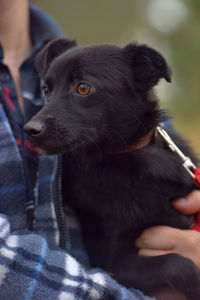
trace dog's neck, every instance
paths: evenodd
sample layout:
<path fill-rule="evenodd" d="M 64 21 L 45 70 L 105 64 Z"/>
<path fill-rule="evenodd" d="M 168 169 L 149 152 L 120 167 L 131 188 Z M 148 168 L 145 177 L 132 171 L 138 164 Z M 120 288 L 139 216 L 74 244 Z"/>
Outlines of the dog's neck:
<path fill-rule="evenodd" d="M 155 128 L 151 130 L 151 131 L 141 138 L 140 138 L 138 142 L 132 145 L 128 145 L 126 148 L 118 150 L 108 150 L 104 152 L 107 154 L 120 154 L 132 152 L 136 150 L 142 149 L 143 148 L 148 145 L 154 140 L 157 135 L 157 129 Z"/>

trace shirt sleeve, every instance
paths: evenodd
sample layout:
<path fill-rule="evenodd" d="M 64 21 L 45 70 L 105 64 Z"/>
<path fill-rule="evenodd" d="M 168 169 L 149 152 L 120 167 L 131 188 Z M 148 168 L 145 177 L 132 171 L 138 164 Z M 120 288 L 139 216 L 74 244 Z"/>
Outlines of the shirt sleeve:
<path fill-rule="evenodd" d="M 24 230 L 11 233 L 9 223 L 7 219 L 4 215 L 0 215 L 0 299 L 3 300 L 48 300 L 52 299 L 65 300 L 76 300 L 80 299 L 89 300 L 105 300 L 109 299 L 116 300 L 152 300 L 152 298 L 145 296 L 139 291 L 134 289 L 127 289 L 119 284 L 106 273 L 99 269 L 93 269 L 87 270 L 75 259 L 65 251 L 61 250 L 60 248 L 50 249 L 44 236 L 29 232 Z"/>

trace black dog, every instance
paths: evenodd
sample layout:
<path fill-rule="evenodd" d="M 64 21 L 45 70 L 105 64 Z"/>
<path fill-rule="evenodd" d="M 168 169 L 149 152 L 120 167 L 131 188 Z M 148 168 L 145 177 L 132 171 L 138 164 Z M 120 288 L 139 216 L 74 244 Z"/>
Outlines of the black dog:
<path fill-rule="evenodd" d="M 84 240 L 92 265 L 100 267 L 111 273 L 118 281 L 128 287 L 135 287 L 150 295 L 156 295 L 157 291 L 164 289 L 183 292 L 189 300 L 200 300 L 200 276 L 199 271 L 192 261 L 176 254 L 172 254 L 155 257 L 139 257 L 134 242 L 144 229 L 160 224 L 186 229 L 191 227 L 195 216 L 185 216 L 176 211 L 171 204 L 171 199 L 184 196 L 195 188 L 191 178 L 183 168 L 180 160 L 175 154 L 169 151 L 165 143 L 156 132 L 157 125 L 168 117 L 160 108 L 152 89 L 162 77 L 170 82 L 170 70 L 161 54 L 145 45 L 130 44 L 123 48 L 111 45 L 89 46 L 77 46 L 74 41 L 60 39 L 49 43 L 37 56 L 36 66 L 45 83 L 44 90 L 48 103 L 24 128 L 31 143 L 48 154 L 64 153 L 64 163 L 63 190 L 65 202 L 76 210 L 81 220 Z M 169 133 L 180 149 L 196 163 L 196 160 L 190 149 L 175 132 Z"/>

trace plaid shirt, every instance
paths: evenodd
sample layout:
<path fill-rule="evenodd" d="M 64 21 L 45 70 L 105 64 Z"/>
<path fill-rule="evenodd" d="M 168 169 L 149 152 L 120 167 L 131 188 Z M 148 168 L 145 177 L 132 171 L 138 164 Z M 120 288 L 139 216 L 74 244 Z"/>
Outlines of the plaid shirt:
<path fill-rule="evenodd" d="M 43 105 L 40 94 L 40 84 L 34 67 L 33 58 L 42 45 L 49 40 L 63 35 L 59 28 L 50 17 L 35 6 L 30 6 L 31 18 L 31 34 L 34 46 L 33 54 L 22 64 L 20 69 L 25 111 L 25 115 L 20 114 L 15 87 L 8 69 L 2 62 L 3 52 L 0 47 L 0 163 L 1 172 L 0 177 L 0 300 L 28 300 L 33 299 L 42 300 L 55 299 L 64 300 L 87 299 L 110 299 L 123 300 L 128 299 L 143 300 L 151 299 L 135 289 L 126 289 L 101 270 L 89 268 L 87 256 L 82 246 L 78 222 L 73 212 L 69 208 L 63 213 L 62 206 L 62 201 L 59 197 L 61 179 L 60 175 L 59 158 L 55 156 L 42 156 L 24 139 L 22 127 Z M 56 203 L 53 197 L 57 192 Z"/>

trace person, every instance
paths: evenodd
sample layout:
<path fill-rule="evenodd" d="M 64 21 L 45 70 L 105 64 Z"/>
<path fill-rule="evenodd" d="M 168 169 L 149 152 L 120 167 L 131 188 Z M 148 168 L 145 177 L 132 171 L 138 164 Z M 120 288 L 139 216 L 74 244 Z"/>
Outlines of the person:
<path fill-rule="evenodd" d="M 57 299 L 61 300 L 86 299 L 125 299 L 146 300 L 151 298 L 134 289 L 125 289 L 107 274 L 101 270 L 89 268 L 88 260 L 82 245 L 78 224 L 73 212 L 69 209 L 65 210 L 66 218 L 63 211 L 59 191 L 61 185 L 60 178 L 60 159 L 54 156 L 41 156 L 37 150 L 28 143 L 23 134 L 23 125 L 41 108 L 45 101 L 40 88 L 41 83 L 34 67 L 34 57 L 44 44 L 53 38 L 62 37 L 63 33 L 57 25 L 50 17 L 35 6 L 29 5 L 28 0 L 0 0 L 0 152 L 0 248 L 0 300 L 10 299 L 21 300 L 35 299 L 40 300 Z M 184 249 L 180 250 L 174 238 L 172 249 L 166 249 L 159 241 L 160 230 L 164 228 L 151 228 L 138 239 L 139 254 L 146 255 L 157 255 L 162 250 L 182 252 L 183 255 L 188 256 L 198 265 L 196 255 L 199 250 L 199 236 L 195 235 L 196 240 L 190 249 L 190 236 L 184 231 L 180 231 L 185 237 Z M 186 203 L 182 203 L 182 211 L 187 213 L 200 211 L 200 192 L 194 192 L 187 197 Z M 170 233 L 173 228 L 165 228 L 165 233 L 170 242 L 176 234 Z M 147 239 L 154 229 L 154 241 L 158 236 L 158 241 L 153 245 Z"/>

